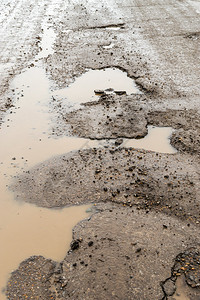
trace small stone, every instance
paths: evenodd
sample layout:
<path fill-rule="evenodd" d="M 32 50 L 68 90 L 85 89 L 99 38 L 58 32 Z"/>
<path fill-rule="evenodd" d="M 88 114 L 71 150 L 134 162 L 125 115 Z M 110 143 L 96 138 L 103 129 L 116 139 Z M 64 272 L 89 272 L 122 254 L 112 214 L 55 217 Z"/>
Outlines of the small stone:
<path fill-rule="evenodd" d="M 114 94 L 121 95 L 125 95 L 126 93 L 126 91 L 115 91 L 117 90 L 113 91 L 116 93 Z"/>
<path fill-rule="evenodd" d="M 167 295 L 167 296 L 171 296 L 175 293 L 176 289 L 174 282 L 170 279 L 166 281 L 163 286 L 164 290 Z"/>
<path fill-rule="evenodd" d="M 94 242 L 93 244 L 93 241 L 89 241 L 91 242 L 88 242 L 88 246 L 90 247 L 93 246 Z"/>
<path fill-rule="evenodd" d="M 120 138 L 115 141 L 115 145 L 118 146 L 122 144 L 123 143 L 123 139 L 121 138 Z"/>
<path fill-rule="evenodd" d="M 104 91 L 109 92 L 113 92 L 115 90 L 112 88 L 108 88 Z"/>
<path fill-rule="evenodd" d="M 104 95 L 104 93 L 105 95 L 104 90 L 94 90 L 94 93 L 97 95 Z"/>
<path fill-rule="evenodd" d="M 71 242 L 70 246 L 72 251 L 73 251 L 79 248 L 79 240 L 75 240 Z"/>
<path fill-rule="evenodd" d="M 77 265 L 77 263 L 73 263 L 73 267 L 76 267 Z"/>
<path fill-rule="evenodd" d="M 142 249 L 141 248 L 137 248 L 135 252 L 137 253 L 141 252 Z"/>

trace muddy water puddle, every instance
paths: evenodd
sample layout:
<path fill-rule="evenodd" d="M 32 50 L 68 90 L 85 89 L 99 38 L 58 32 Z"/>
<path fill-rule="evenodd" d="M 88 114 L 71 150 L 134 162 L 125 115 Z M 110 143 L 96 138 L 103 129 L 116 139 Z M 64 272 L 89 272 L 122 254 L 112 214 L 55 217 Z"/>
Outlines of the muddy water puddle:
<path fill-rule="evenodd" d="M 1 290 L 4 288 L 11 272 L 16 269 L 22 261 L 33 255 L 42 255 L 47 258 L 50 258 L 56 261 L 62 261 L 64 258 L 69 248 L 72 237 L 72 229 L 81 220 L 88 217 L 90 215 L 86 211 L 90 206 L 71 207 L 60 210 L 41 209 L 32 205 L 20 203 L 14 201 L 11 194 L 9 199 L 6 189 L 3 194 L 3 187 L 1 187 L 0 219 L 0 238 L 1 242 L 0 255 L 0 263 L 1 267 L 0 278 L 0 286 Z M 4 295 L 0 295 L 0 299 L 3 299 Z"/>
<path fill-rule="evenodd" d="M 32 255 L 42 255 L 57 261 L 61 261 L 65 256 L 72 238 L 72 228 L 81 220 L 90 216 L 86 211 L 91 205 L 58 209 L 46 209 L 33 206 L 13 199 L 13 194 L 8 191 L 7 187 L 10 183 L 10 179 L 18 173 L 25 171 L 32 166 L 55 155 L 86 147 L 92 147 L 98 145 L 93 141 L 89 142 L 83 139 L 68 138 L 58 139 L 49 138 L 49 133 L 54 116 L 49 113 L 48 103 L 49 99 L 49 84 L 44 71 L 38 68 L 31 68 L 15 78 L 11 87 L 14 92 L 15 102 L 15 107 L 11 108 L 6 120 L 2 125 L 0 132 L 0 139 L 1 143 L 0 152 L 0 236 L 1 243 L 0 254 L 0 263 L 1 267 L 0 280 L 0 290 L 4 287 L 11 271 L 17 268 L 20 262 Z M 6 297 L 1 295 L 1 299 Z"/>
<path fill-rule="evenodd" d="M 80 149 L 86 147 L 97 147 L 99 142 L 90 140 L 71 137 L 53 138 L 51 136 L 51 125 L 55 120 L 55 114 L 49 112 L 48 102 L 50 97 L 49 86 L 49 82 L 43 69 L 37 68 L 31 68 L 17 77 L 13 83 L 12 88 L 15 92 L 16 103 L 16 107 L 10 110 L 10 113 L 7 118 L 7 122 L 3 124 L 0 133 L 1 146 L 0 151 L 0 163 L 7 164 L 7 167 L 11 163 L 17 168 L 30 167 L 47 159 L 54 155 L 58 155 L 67 152 Z"/>
<path fill-rule="evenodd" d="M 154 152 L 173 154 L 177 152 L 177 151 L 170 143 L 170 138 L 172 134 L 173 131 L 171 127 L 160 127 L 148 126 L 148 132 L 147 136 L 141 139 L 133 139 L 125 140 L 121 146 L 125 147 L 129 147 L 151 151 L 156 151 Z"/>
<path fill-rule="evenodd" d="M 83 103 L 90 101 L 98 100 L 99 94 L 105 93 L 110 91 L 114 94 L 118 92 L 123 92 L 128 95 L 132 94 L 141 93 L 134 81 L 134 80 L 128 77 L 127 73 L 117 68 L 108 68 L 100 70 L 89 70 L 81 76 L 76 79 L 74 83 L 73 83 L 68 87 L 54 92 L 53 95 L 61 97 L 67 99 L 68 102 Z"/>

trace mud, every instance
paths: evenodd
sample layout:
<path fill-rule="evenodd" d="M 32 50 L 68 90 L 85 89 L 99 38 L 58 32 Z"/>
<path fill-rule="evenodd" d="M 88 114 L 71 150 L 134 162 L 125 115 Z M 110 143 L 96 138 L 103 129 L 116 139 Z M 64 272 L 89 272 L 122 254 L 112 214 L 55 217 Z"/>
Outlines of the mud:
<path fill-rule="evenodd" d="M 3 131 L 2 121 L 6 127 L 12 107 L 14 112 L 18 106 L 10 84 L 15 76 L 28 68 L 38 67 L 44 69 L 48 77 L 50 100 L 47 107 L 57 117 L 57 124 L 51 121 L 46 134 L 47 140 L 54 138 L 71 140 L 69 149 L 76 151 L 52 158 L 46 154 L 29 166 L 33 168 L 20 169 L 22 173 L 13 178 L 10 188 L 16 197 L 16 202 L 21 200 L 41 207 L 60 208 L 69 205 L 95 203 L 99 211 L 88 221 L 79 223 L 74 229 L 71 249 L 61 263 L 49 260 L 41 256 L 34 256 L 21 263 L 18 269 L 12 273 L 6 289 L 7 299 L 122 299 L 153 299 L 164 300 L 183 297 L 187 299 L 199 299 L 199 224 L 200 220 L 199 209 L 200 192 L 199 175 L 200 152 L 199 93 L 199 1 L 146 0 L 127 0 L 122 3 L 114 1 L 45 1 L 32 0 L 28 3 L 23 1 L 3 1 L 0 5 L 2 13 L 0 17 L 1 54 L 0 67 L 0 125 Z M 89 70 L 99 70 L 114 68 L 119 70 L 133 80 L 142 94 L 117 93 L 94 95 L 93 102 L 89 97 L 77 105 L 67 102 L 66 98 L 55 95 L 57 91 L 70 87 Z M 123 144 L 126 139 L 143 139 L 147 136 L 149 126 L 172 127 L 171 145 L 176 149 L 178 153 L 168 154 L 132 148 L 125 149 Z M 75 137 L 86 139 L 105 140 L 103 146 L 100 140 L 95 148 L 77 151 L 77 147 L 73 148 Z M 47 153 L 62 154 L 63 144 L 53 143 L 55 147 L 51 153 L 49 144 Z M 51 158 L 35 166 L 33 164 Z M 11 167 L 18 166 L 15 161 Z"/>

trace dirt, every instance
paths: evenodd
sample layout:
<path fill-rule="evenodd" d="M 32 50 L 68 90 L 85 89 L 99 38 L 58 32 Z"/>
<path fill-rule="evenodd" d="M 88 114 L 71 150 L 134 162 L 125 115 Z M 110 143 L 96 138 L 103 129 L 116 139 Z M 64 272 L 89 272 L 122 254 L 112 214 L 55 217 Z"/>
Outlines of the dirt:
<path fill-rule="evenodd" d="M 13 78 L 27 67 L 39 66 L 45 70 L 50 82 L 51 91 L 65 88 L 90 69 L 117 68 L 125 72 L 134 80 L 142 94 L 136 95 L 103 95 L 96 101 L 82 104 L 78 109 L 66 107 L 64 99 L 52 97 L 48 107 L 57 114 L 57 124 L 52 124 L 52 136 L 61 136 L 68 135 L 99 140 L 108 138 L 108 143 L 106 147 L 76 151 L 52 158 L 28 170 L 14 178 L 10 187 L 17 199 L 43 207 L 60 208 L 69 205 L 95 203 L 98 211 L 87 221 L 80 222 L 74 229 L 71 249 L 61 264 L 39 256 L 29 258 L 20 264 L 19 268 L 12 273 L 6 289 L 7 299 L 154 299 L 163 300 L 176 298 L 180 285 L 176 278 L 184 278 L 186 289 L 182 289 L 183 296 L 187 299 L 200 299 L 199 276 L 199 221 L 200 179 L 199 166 L 200 162 L 199 79 L 199 11 L 188 1 L 153 1 L 127 0 L 122 3 L 114 1 L 63 1 L 11 1 L 7 0 L 0 4 L 1 12 L 1 49 L 0 124 L 6 121 L 11 106 L 17 106 L 9 85 Z M 175 154 L 164 154 L 143 150 L 119 148 L 121 138 L 142 138 L 147 135 L 148 125 L 170 127 L 174 129 L 170 142 L 179 151 Z M 49 23 L 55 33 L 55 41 L 50 54 L 40 59 L 37 55 L 41 51 L 42 21 Z M 108 144 L 110 139 L 119 139 L 115 145 Z"/>

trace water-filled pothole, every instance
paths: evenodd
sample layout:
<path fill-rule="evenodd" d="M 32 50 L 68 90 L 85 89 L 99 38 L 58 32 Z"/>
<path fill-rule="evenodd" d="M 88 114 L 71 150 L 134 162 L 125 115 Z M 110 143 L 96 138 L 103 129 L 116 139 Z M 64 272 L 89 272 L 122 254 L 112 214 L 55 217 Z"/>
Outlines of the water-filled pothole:
<path fill-rule="evenodd" d="M 177 151 L 170 143 L 170 138 L 172 134 L 173 131 L 171 127 L 160 127 L 148 126 L 148 133 L 144 138 L 140 139 L 125 139 L 121 146 L 125 147 L 129 147 L 148 150 L 151 151 L 156 151 L 154 152 L 173 154 L 177 152 Z"/>
<path fill-rule="evenodd" d="M 2 290 L 5 286 L 11 272 L 16 269 L 22 261 L 33 255 L 42 255 L 47 258 L 50 258 L 58 262 L 63 260 L 69 248 L 70 243 L 72 239 L 72 229 L 77 223 L 85 218 L 89 217 L 89 213 L 85 212 L 92 206 L 87 205 L 74 207 L 69 207 L 62 209 L 51 209 L 39 208 L 32 205 L 18 202 L 13 199 L 13 195 L 8 193 L 8 192 L 5 188 L 6 181 L 1 181 L 0 188 L 1 188 L 0 203 L 0 239 L 1 243 L 0 252 L 0 263 L 1 267 L 0 278 L 0 289 Z M 5 295 L 0 295 L 1 300 Z"/>
<path fill-rule="evenodd" d="M 68 87 L 54 92 L 53 95 L 61 97 L 66 98 L 68 102 L 82 103 L 98 99 L 98 93 L 95 91 L 99 91 L 102 93 L 110 92 L 114 93 L 121 92 L 125 93 L 128 95 L 132 94 L 141 93 L 136 84 L 132 78 L 128 77 L 127 73 L 117 68 L 107 68 L 100 70 L 90 70 L 85 73 L 81 76 L 76 79 L 74 83 L 73 83 Z"/>
<path fill-rule="evenodd" d="M 32 166 L 55 155 L 62 154 L 74 150 L 93 147 L 99 147 L 107 141 L 98 141 L 86 139 L 67 137 L 53 138 L 49 133 L 53 121 L 55 117 L 54 113 L 50 113 L 48 105 L 51 96 L 49 90 L 49 82 L 45 74 L 44 70 L 37 68 L 30 68 L 29 70 L 16 77 L 11 86 L 14 92 L 15 100 L 15 107 L 11 108 L 7 120 L 2 126 L 0 132 L 1 147 L 0 148 L 0 165 L 1 163 L 0 176 L 0 239 L 3 246 L 0 250 L 0 263 L 1 267 L 0 284 L 1 289 L 5 284 L 10 272 L 17 267 L 20 262 L 30 256 L 35 254 L 39 254 L 58 261 L 64 257 L 71 239 L 72 227 L 79 221 L 87 216 L 86 211 L 87 206 L 73 207 L 60 210 L 52 210 L 41 208 L 28 204 L 17 202 L 13 199 L 13 196 L 7 189 L 10 177 L 15 175 L 19 172 L 25 171 Z M 126 89 L 127 93 L 135 92 L 135 88 L 132 80 L 128 77 L 129 83 L 125 86 L 120 86 L 120 89 Z M 92 95 L 95 89 L 100 88 L 110 88 L 109 75 L 105 86 L 96 86 L 96 78 L 92 87 Z M 129 147 L 133 146 L 133 140 L 129 140 L 124 146 Z M 112 81 L 115 88 L 119 89 L 119 82 Z M 116 70 L 121 73 L 115 76 L 127 76 L 124 72 Z M 106 71 L 99 70 L 100 74 L 107 74 Z M 115 73 L 116 69 L 112 69 L 108 72 Z"/>

